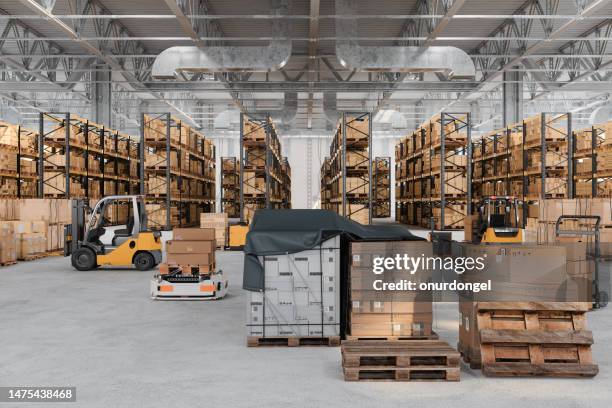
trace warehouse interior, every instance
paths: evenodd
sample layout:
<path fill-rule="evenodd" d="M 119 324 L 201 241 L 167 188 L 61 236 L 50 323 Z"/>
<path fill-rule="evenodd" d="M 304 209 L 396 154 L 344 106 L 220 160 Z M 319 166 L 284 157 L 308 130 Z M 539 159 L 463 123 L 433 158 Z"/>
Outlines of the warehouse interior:
<path fill-rule="evenodd" d="M 0 386 L 76 386 L 78 405 L 87 406 L 194 406 L 206 402 L 231 406 L 396 406 L 411 403 L 435 406 L 512 406 L 609 407 L 612 359 L 604 346 L 612 340 L 611 311 L 606 305 L 610 287 L 610 266 L 599 259 L 612 258 L 612 136 L 612 51 L 612 0 L 210 0 L 1 0 L 0 15 L 0 241 L 17 243 L 0 245 L 0 296 L 1 326 Z M 595 244 L 599 275 L 608 276 L 594 309 L 585 314 L 595 343 L 587 351 L 599 368 L 594 378 L 491 378 L 461 362 L 459 383 L 417 382 L 344 382 L 341 351 L 336 347 L 246 347 L 247 306 L 254 293 L 243 289 L 244 253 L 232 244 L 232 225 L 244 235 L 259 209 L 325 209 L 356 222 L 393 228 L 404 224 L 415 236 L 428 238 L 430 231 L 447 232 L 453 241 L 471 241 L 479 200 L 491 196 L 517 196 L 522 207 L 512 209 L 524 241 L 551 246 L 560 240 L 555 222 L 561 215 L 599 216 L 597 243 L 577 221 L 588 252 Z M 79 271 L 69 256 L 81 249 L 74 222 L 75 212 L 97 208 L 107 195 L 120 197 L 106 220 L 102 204 L 99 217 L 116 228 L 95 239 L 114 239 L 145 215 L 160 253 L 155 271 L 142 272 L 129 266 Z M 178 240 L 173 228 L 215 228 L 206 273 L 217 271 L 228 292 L 211 301 L 157 301 L 150 298 L 151 279 L 167 264 L 166 243 Z M 456 302 L 434 302 L 431 329 L 454 349 L 461 341 L 458 326 L 464 317 Z M 103 248 L 97 255 L 115 262 Z"/>

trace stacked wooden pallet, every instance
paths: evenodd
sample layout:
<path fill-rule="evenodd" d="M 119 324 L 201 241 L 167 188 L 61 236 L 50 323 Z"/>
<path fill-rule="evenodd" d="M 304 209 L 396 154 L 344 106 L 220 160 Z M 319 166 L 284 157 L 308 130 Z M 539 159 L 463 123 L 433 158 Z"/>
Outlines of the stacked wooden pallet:
<path fill-rule="evenodd" d="M 257 209 L 268 208 L 276 209 L 283 208 L 290 208 L 290 182 L 290 166 L 282 154 L 281 144 L 274 124 L 269 116 L 261 117 L 253 117 L 242 113 L 241 144 L 241 156 L 242 176 L 241 185 L 243 202 L 241 202 L 244 219 L 249 222 L 253 217 Z"/>
<path fill-rule="evenodd" d="M 459 347 L 465 361 L 473 368 L 481 368 L 486 376 L 543 376 L 566 377 L 592 377 L 598 373 L 598 366 L 593 363 L 591 349 L 593 338 L 591 331 L 587 330 L 586 319 L 587 304 L 566 302 L 463 302 L 461 310 L 462 314 Z"/>
<path fill-rule="evenodd" d="M 147 199 L 147 212 L 151 221 L 149 227 L 156 229 L 170 228 L 180 226 L 198 225 L 200 214 L 214 211 L 215 201 L 215 150 L 213 142 L 200 133 L 168 114 L 143 115 L 143 131 L 142 140 L 145 144 L 144 153 L 144 177 Z"/>
<path fill-rule="evenodd" d="M 435 229 L 462 229 L 468 197 L 468 182 L 466 149 L 470 133 L 469 115 L 464 113 L 457 114 L 443 113 L 428 120 L 415 131 L 403 138 L 396 146 L 396 218 L 398 222 L 429 227 L 433 221 Z"/>
<path fill-rule="evenodd" d="M 371 219 L 372 197 L 371 160 L 371 118 L 369 113 L 360 113 L 350 114 L 346 113 L 338 123 L 330 149 L 328 181 L 325 189 L 329 191 L 328 209 L 362 224 L 369 224 Z"/>
<path fill-rule="evenodd" d="M 341 348 L 343 373 L 346 381 L 371 381 L 375 380 L 408 381 L 460 381 L 459 353 L 445 342 L 438 340 L 410 340 L 388 341 L 348 340 L 342 342 Z"/>
<path fill-rule="evenodd" d="M 222 183 L 221 200 L 222 212 L 226 213 L 229 218 L 240 218 L 240 177 L 238 160 L 234 157 L 221 157 L 222 171 Z"/>

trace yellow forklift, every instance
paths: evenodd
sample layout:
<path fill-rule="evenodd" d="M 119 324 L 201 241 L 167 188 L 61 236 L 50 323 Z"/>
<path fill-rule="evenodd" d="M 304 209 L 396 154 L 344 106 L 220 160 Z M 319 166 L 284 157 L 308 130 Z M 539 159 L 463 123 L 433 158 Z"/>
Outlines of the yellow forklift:
<path fill-rule="evenodd" d="M 519 213 L 522 202 L 516 198 L 511 196 L 490 196 L 482 200 L 478 205 L 478 222 L 474 231 L 476 236 L 473 241 L 483 243 L 520 244 L 524 242 L 524 229 L 520 224 L 520 220 Z"/>
<path fill-rule="evenodd" d="M 98 201 L 93 210 L 89 208 L 86 199 L 72 199 L 72 224 L 64 226 L 64 256 L 70 256 L 72 265 L 76 269 L 80 271 L 91 270 L 103 265 L 118 266 L 128 266 L 133 265 L 139 270 L 144 271 L 152 269 L 160 263 L 162 258 L 162 246 L 159 232 L 148 231 L 144 197 L 137 195 L 127 195 L 123 196 L 107 196 Z M 129 214 L 125 225 L 113 225 L 108 217 L 113 207 L 119 205 L 127 205 Z"/>

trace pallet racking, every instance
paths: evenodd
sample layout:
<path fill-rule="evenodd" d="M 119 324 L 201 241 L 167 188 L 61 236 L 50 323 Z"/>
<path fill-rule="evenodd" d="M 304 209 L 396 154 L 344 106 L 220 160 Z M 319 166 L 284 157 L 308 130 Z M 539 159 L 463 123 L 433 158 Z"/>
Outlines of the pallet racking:
<path fill-rule="evenodd" d="M 239 198 L 240 206 L 240 221 L 250 221 L 257 209 L 271 209 L 290 208 L 290 176 L 286 172 L 290 170 L 288 163 L 282 156 L 281 146 L 275 126 L 268 114 L 248 114 L 242 113 L 240 120 L 240 194 Z"/>
<path fill-rule="evenodd" d="M 239 200 L 240 190 L 240 170 L 237 157 L 221 157 L 222 177 L 221 200 L 222 212 L 227 214 L 229 218 L 240 218 L 240 204 Z"/>
<path fill-rule="evenodd" d="M 465 215 L 471 211 L 471 200 L 472 196 L 470 152 L 471 148 L 471 126 L 469 113 L 444 112 L 433 117 L 396 144 L 396 218 L 397 222 L 441 230 L 462 229 Z"/>
<path fill-rule="evenodd" d="M 151 229 L 169 229 L 180 226 L 190 226 L 198 224 L 201 212 L 215 212 L 215 148 L 213 143 L 201 134 L 168 113 L 142 115 L 140 153 L 141 175 L 140 183 L 141 194 L 146 194 L 147 208 Z"/>
<path fill-rule="evenodd" d="M 608 197 L 612 196 L 612 161 L 612 137 L 607 137 L 608 135 L 612 136 L 612 121 L 602 124 L 593 125 L 586 128 L 575 131 L 573 135 L 573 145 L 575 148 L 573 157 L 574 161 L 574 196 L 582 198 Z"/>
<path fill-rule="evenodd" d="M 0 196 L 21 198 L 34 197 L 37 195 L 37 160 L 38 156 L 37 145 L 37 133 L 20 125 L 15 125 L 0 121 L 0 158 L 3 164 L 0 174 Z"/>
<path fill-rule="evenodd" d="M 376 157 L 373 162 L 372 167 L 373 174 L 372 185 L 372 201 L 373 207 L 372 218 L 386 218 L 391 216 L 391 186 L 390 171 L 391 157 Z"/>
<path fill-rule="evenodd" d="M 320 208 L 323 209 L 330 210 L 331 208 L 330 200 L 331 194 L 330 186 L 331 176 L 330 157 L 325 157 L 320 170 L 320 181 L 321 179 L 320 188 Z"/>
<path fill-rule="evenodd" d="M 343 113 L 330 146 L 329 167 L 329 182 L 327 186 L 329 193 L 329 200 L 326 204 L 330 210 L 362 224 L 370 224 L 372 217 L 372 191 L 371 140 L 372 130 L 371 112 L 348 112 Z"/>

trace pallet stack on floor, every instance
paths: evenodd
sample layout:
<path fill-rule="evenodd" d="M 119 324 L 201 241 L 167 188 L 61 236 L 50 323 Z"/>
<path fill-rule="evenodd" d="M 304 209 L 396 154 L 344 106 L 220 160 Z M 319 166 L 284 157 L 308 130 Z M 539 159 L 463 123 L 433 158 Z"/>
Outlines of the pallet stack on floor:
<path fill-rule="evenodd" d="M 215 198 L 215 147 L 210 139 L 168 114 L 151 115 L 143 114 L 142 139 L 144 145 L 141 149 L 141 159 L 144 164 L 143 180 L 147 199 L 147 211 L 150 229 L 171 229 L 172 227 L 198 225 L 201 212 L 214 212 Z"/>
<path fill-rule="evenodd" d="M 376 157 L 372 164 L 372 197 L 372 218 L 386 218 L 391 216 L 391 190 L 390 157 Z"/>
<path fill-rule="evenodd" d="M 350 292 L 348 333 L 341 347 L 344 377 L 347 381 L 370 380 L 388 380 L 403 381 L 428 380 L 459 381 L 459 353 L 447 343 L 438 339 L 437 334 L 432 329 L 433 316 L 431 294 L 415 292 L 394 294 L 389 292 L 378 292 L 373 290 L 372 279 L 378 279 L 378 275 L 373 275 L 373 258 L 392 256 L 399 253 L 418 254 L 423 257 L 432 256 L 432 244 L 427 242 L 355 242 L 351 244 Z M 392 272 L 394 281 L 415 278 L 409 272 L 394 270 L 385 273 L 386 278 Z M 419 279 L 427 280 L 427 271 L 423 269 L 416 272 Z"/>
<path fill-rule="evenodd" d="M 36 187 L 37 173 L 36 160 L 38 156 L 38 145 L 37 147 L 38 136 L 36 132 L 25 128 L 19 125 L 15 125 L 0 121 L 0 163 L 2 163 L 0 170 L 0 196 L 17 198 L 36 197 Z"/>
<path fill-rule="evenodd" d="M 583 302 L 464 302 L 461 309 L 462 315 L 459 346 L 465 362 L 470 364 L 470 368 L 482 368 L 483 374 L 490 376 L 512 377 L 519 376 L 587 377 L 594 377 L 598 372 L 598 366 L 593 363 L 591 348 L 593 341 L 592 331 L 587 330 L 586 313 L 588 309 L 587 304 Z"/>
<path fill-rule="evenodd" d="M 162 267 L 160 264 L 160 270 L 167 270 L 176 268 L 180 269 L 182 275 L 199 275 L 208 274 L 215 271 L 216 234 L 214 228 L 175 228 L 173 231 L 173 239 L 166 242 L 166 260 Z"/>
<path fill-rule="evenodd" d="M 240 205 L 241 209 L 241 220 L 249 222 L 253 217 L 256 210 L 265 208 L 274 209 L 291 208 L 290 196 L 291 188 L 290 168 L 286 159 L 282 155 L 282 149 L 276 128 L 270 117 L 266 115 L 260 116 L 241 114 L 240 164 L 241 180 Z"/>
<path fill-rule="evenodd" d="M 470 179 L 467 148 L 471 135 L 470 115 L 466 113 L 445 113 L 435 116 L 396 144 L 396 220 L 401 223 L 429 228 L 433 226 L 436 230 L 462 229 L 467 208 L 471 204 Z"/>
<path fill-rule="evenodd" d="M 14 263 L 18 260 L 30 260 L 56 253 L 63 248 L 64 240 L 64 226 L 70 222 L 71 215 L 70 200 L 66 199 L 1 199 L 0 204 L 0 265 L 9 265 Z"/>
<path fill-rule="evenodd" d="M 340 237 L 336 236 L 324 242 L 319 246 L 298 253 L 259 257 L 259 261 L 263 267 L 265 290 L 258 292 L 247 291 L 247 343 L 248 347 L 261 346 L 298 346 L 311 345 L 336 346 L 340 344 Z"/>
<path fill-rule="evenodd" d="M 233 157 L 221 157 L 222 177 L 222 181 L 221 200 L 222 212 L 227 214 L 229 218 L 240 218 L 240 170 L 237 158 Z"/>
<path fill-rule="evenodd" d="M 372 203 L 371 136 L 371 113 L 344 113 L 336 128 L 333 140 L 330 148 L 328 182 L 325 189 L 329 191 L 328 209 L 362 224 L 370 224 L 372 216 Z M 326 174 L 321 173 L 324 183 Z"/>

